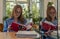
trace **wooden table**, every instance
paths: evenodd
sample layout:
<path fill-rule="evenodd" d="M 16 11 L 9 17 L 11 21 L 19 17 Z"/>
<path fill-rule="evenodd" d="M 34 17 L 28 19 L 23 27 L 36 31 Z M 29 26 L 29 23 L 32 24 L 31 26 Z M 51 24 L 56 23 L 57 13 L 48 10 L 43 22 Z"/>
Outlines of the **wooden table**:
<path fill-rule="evenodd" d="M 16 32 L 0 32 L 0 39 L 35 39 L 33 38 L 17 38 L 15 35 Z"/>

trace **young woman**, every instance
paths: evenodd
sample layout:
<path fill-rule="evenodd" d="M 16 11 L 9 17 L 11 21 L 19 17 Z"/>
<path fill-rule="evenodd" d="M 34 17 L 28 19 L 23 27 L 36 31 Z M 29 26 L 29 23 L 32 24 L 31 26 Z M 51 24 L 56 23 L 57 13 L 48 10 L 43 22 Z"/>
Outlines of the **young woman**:
<path fill-rule="evenodd" d="M 56 10 L 54 6 L 48 6 L 47 9 L 47 14 L 46 12 L 47 17 L 41 20 L 43 21 L 40 22 L 41 28 L 42 33 L 41 31 L 41 33 L 42 39 L 56 39 L 52 37 L 51 36 L 52 31 L 56 30 L 57 29 L 51 30 L 51 27 L 46 29 L 48 29 L 49 30 L 45 30 L 43 27 L 42 23 L 47 21 L 48 22 L 51 24 L 55 25 L 56 28 L 57 26 L 57 21 L 56 14 Z"/>
<path fill-rule="evenodd" d="M 27 20 L 23 17 L 22 12 L 22 7 L 20 5 L 16 5 L 13 9 L 11 18 L 10 18 L 5 21 L 4 22 L 4 26 L 3 31 L 5 32 L 9 31 L 9 32 L 14 30 L 11 30 L 11 27 L 10 27 L 13 22 L 20 24 L 22 24 L 22 26 L 26 24 L 27 22 Z M 27 27 L 30 28 L 32 27 Z M 8 30 L 8 28 L 9 28 L 9 29 Z"/>

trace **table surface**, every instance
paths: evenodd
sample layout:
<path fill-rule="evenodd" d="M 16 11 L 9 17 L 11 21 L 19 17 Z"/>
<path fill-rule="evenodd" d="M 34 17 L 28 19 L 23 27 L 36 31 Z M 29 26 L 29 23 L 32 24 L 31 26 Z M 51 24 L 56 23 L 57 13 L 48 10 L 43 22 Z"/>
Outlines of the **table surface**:
<path fill-rule="evenodd" d="M 33 38 L 18 38 L 15 36 L 16 32 L 0 32 L 0 39 L 35 39 Z"/>
<path fill-rule="evenodd" d="M 15 32 L 0 32 L 0 39 L 35 39 L 33 38 L 17 38 L 15 34 L 17 33 Z M 54 33 L 56 34 L 57 33 L 53 32 Z M 41 38 L 40 37 L 40 39 L 41 39 Z"/>

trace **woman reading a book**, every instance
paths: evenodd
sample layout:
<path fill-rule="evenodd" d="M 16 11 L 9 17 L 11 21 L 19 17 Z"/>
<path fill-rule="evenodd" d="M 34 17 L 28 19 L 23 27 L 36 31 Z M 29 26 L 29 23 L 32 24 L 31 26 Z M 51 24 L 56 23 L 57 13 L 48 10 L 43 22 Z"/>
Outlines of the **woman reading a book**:
<path fill-rule="evenodd" d="M 54 6 L 48 6 L 47 9 L 47 14 L 46 12 L 47 17 L 43 19 L 40 23 L 41 27 L 41 31 L 43 31 L 41 33 L 42 39 L 56 39 L 52 37 L 51 38 L 51 33 L 55 30 L 57 30 L 57 21 L 56 14 L 56 10 Z"/>
<path fill-rule="evenodd" d="M 27 22 L 27 20 L 23 17 L 22 12 L 22 7 L 20 5 L 16 5 L 13 9 L 11 18 L 8 19 L 4 21 L 4 27 L 3 31 L 5 32 L 9 31 L 9 32 L 21 30 L 22 29 L 22 25 L 23 27 L 24 25 L 23 30 L 27 30 L 25 29 L 30 30 L 26 28 L 31 28 L 31 26 L 27 27 L 25 27 L 25 25 Z"/>

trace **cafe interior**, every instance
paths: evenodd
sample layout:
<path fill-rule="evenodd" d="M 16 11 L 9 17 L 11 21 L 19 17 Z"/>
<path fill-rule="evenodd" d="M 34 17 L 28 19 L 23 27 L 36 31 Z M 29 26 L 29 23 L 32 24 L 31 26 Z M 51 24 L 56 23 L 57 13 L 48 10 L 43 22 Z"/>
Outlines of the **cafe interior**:
<path fill-rule="evenodd" d="M 46 17 L 46 9 L 47 9 L 47 5 L 52 3 L 52 4 L 56 9 L 58 14 L 57 15 L 58 15 L 58 30 L 53 32 L 52 34 L 53 37 L 55 37 L 56 39 L 59 38 L 60 39 L 60 36 L 59 35 L 60 35 L 60 8 L 59 7 L 60 7 L 59 3 L 60 4 L 60 0 L 0 0 L 0 37 L 1 39 L 41 39 L 41 34 L 40 34 L 40 27 L 39 27 L 40 21 L 44 18 Z M 28 22 L 33 22 L 34 24 L 33 24 L 33 28 L 31 28 L 31 30 L 34 35 L 34 32 L 33 31 L 37 32 L 39 34 L 38 38 L 33 38 L 33 37 L 31 38 L 31 37 L 29 38 L 29 37 L 26 37 L 25 38 L 23 37 L 23 38 L 19 37 L 16 36 L 16 34 L 17 32 L 3 32 L 4 22 L 7 19 L 11 17 L 11 13 L 13 8 L 15 5 L 21 5 L 23 10 L 23 14 L 25 18 L 28 20 Z M 28 33 L 27 31 L 25 32 L 25 31 L 23 31 L 25 34 Z M 19 31 L 22 32 L 22 31 Z M 57 7 L 58 7 L 58 8 Z M 33 28 L 34 28 L 34 29 Z M 18 33 L 19 33 L 19 32 Z"/>

